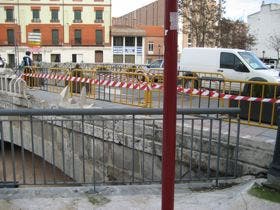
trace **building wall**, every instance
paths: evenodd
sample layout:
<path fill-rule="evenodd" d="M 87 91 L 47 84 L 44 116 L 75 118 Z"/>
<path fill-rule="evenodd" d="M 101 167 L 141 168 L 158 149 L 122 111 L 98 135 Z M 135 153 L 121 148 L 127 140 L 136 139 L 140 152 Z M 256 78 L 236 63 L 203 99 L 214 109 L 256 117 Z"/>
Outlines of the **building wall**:
<path fill-rule="evenodd" d="M 133 27 L 137 25 L 152 25 L 163 26 L 164 24 L 164 7 L 165 1 L 163 0 L 159 0 L 151 3 L 145 6 L 131 12 L 123 16 L 115 18 L 113 18 L 113 25 L 127 25 Z"/>
<path fill-rule="evenodd" d="M 164 50 L 163 37 L 147 37 L 145 43 L 145 63 L 150 63 L 155 60 L 158 59 L 162 59 L 164 54 Z M 154 49 L 151 53 L 151 51 L 149 51 L 148 46 L 151 41 L 154 45 Z"/>
<path fill-rule="evenodd" d="M 1 55 L 6 58 L 8 56 L 8 52 L 11 54 L 15 54 L 16 60 L 20 61 L 22 52 L 30 47 L 28 43 L 28 32 L 33 32 L 34 29 L 39 29 L 41 33 L 41 46 L 40 53 L 45 52 L 49 55 L 45 57 L 48 58 L 55 48 L 52 44 L 52 29 L 58 29 L 59 33 L 59 38 L 60 54 L 62 54 L 61 47 L 71 46 L 74 45 L 74 29 L 81 29 L 82 33 L 82 37 L 81 52 L 85 52 L 84 58 L 93 57 L 87 55 L 95 52 L 95 49 L 104 50 L 104 62 L 108 62 L 112 60 L 112 55 L 108 56 L 107 50 L 111 47 L 110 39 L 111 17 L 111 0 L 0 0 L 0 46 L 3 50 L 2 46 L 9 51 L 5 52 L 1 51 Z M 16 41 L 15 46 L 9 48 L 7 45 L 7 29 L 11 28 L 15 30 Z M 102 30 L 103 42 L 101 45 L 95 42 L 95 30 Z M 32 22 L 32 9 L 38 9 L 40 12 L 40 22 Z M 6 22 L 6 9 L 13 9 L 14 21 Z M 51 10 L 55 10 L 59 10 L 58 15 L 59 22 L 51 22 Z M 82 22 L 76 23 L 74 21 L 74 10 L 81 10 L 81 16 Z M 95 21 L 96 10 L 103 10 L 103 21 Z M 72 61 L 67 58 L 66 62 Z M 84 60 L 84 62 L 89 62 L 89 60 Z M 80 49 L 76 45 L 76 49 Z M 61 59 L 62 63 L 65 60 Z"/>
<path fill-rule="evenodd" d="M 129 35 L 121 35 L 123 36 L 118 35 L 117 37 L 122 37 L 123 43 L 123 45 L 121 46 L 115 46 L 113 45 L 115 36 L 113 34 L 112 39 L 113 57 L 113 62 L 118 63 L 128 63 L 141 64 L 139 65 L 144 64 L 144 60 L 145 42 L 145 38 L 141 36 Z M 126 46 L 126 41 L 125 43 L 126 37 L 133 37 L 133 38 L 135 42 L 134 46 Z M 142 40 L 142 46 L 137 46 L 137 38 L 141 38 Z M 121 57 L 122 57 L 121 61 L 117 62 L 114 61 L 114 57 L 116 56 L 120 58 Z M 134 59 L 134 62 L 128 62 L 125 60 L 129 57 Z"/>
<path fill-rule="evenodd" d="M 271 58 L 276 59 L 277 57 L 277 52 L 270 47 L 269 44 L 269 37 L 273 35 L 278 35 L 276 36 L 280 37 L 280 4 L 262 4 L 261 7 L 260 11 L 254 14 L 248 16 L 248 21 L 249 29 L 250 33 L 254 35 L 256 38 L 256 44 L 252 49 L 258 57 L 262 58 L 263 56 L 266 58 Z M 263 51 L 265 51 L 264 55 Z"/>

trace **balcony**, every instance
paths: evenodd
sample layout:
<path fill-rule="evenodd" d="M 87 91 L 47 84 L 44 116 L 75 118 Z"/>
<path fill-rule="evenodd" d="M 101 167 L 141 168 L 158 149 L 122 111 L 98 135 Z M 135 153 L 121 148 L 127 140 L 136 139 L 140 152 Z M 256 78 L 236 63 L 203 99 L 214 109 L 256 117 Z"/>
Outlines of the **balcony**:
<path fill-rule="evenodd" d="M 32 21 L 33 22 L 37 23 L 41 22 L 40 18 L 33 18 Z"/>
<path fill-rule="evenodd" d="M 97 19 L 96 18 L 95 23 L 104 23 L 103 19 Z"/>
<path fill-rule="evenodd" d="M 6 19 L 5 22 L 8 22 L 15 23 L 15 19 Z"/>
<path fill-rule="evenodd" d="M 95 45 L 98 46 L 104 46 L 104 42 L 102 41 L 96 41 Z"/>
<path fill-rule="evenodd" d="M 75 19 L 74 18 L 73 23 L 82 23 L 82 20 L 80 19 Z"/>
<path fill-rule="evenodd" d="M 8 39 L 7 45 L 10 46 L 14 46 L 15 45 L 15 41 L 11 41 L 13 40 L 9 41 Z"/>
<path fill-rule="evenodd" d="M 58 19 L 51 19 L 50 22 L 52 23 L 56 23 L 61 21 Z"/>

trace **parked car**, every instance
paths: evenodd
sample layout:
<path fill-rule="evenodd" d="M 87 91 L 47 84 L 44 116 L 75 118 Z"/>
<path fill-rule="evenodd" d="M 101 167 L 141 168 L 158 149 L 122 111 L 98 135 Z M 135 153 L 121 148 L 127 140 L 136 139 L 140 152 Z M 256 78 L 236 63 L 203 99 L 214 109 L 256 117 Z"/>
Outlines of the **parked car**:
<path fill-rule="evenodd" d="M 159 59 L 155 60 L 146 66 L 149 68 L 163 68 L 164 66 L 164 60 L 162 59 Z"/>

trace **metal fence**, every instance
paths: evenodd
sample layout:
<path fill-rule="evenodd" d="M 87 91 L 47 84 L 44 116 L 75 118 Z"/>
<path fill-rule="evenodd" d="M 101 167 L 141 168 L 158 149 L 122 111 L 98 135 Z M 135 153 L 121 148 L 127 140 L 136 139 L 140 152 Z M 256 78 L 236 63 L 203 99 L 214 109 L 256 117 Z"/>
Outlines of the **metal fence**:
<path fill-rule="evenodd" d="M 162 109 L 124 109 L 58 110 L 28 110 L 0 110 L 0 135 L 1 139 L 0 186 L 23 184 L 23 185 L 84 184 L 133 184 L 139 183 L 144 184 L 161 182 L 162 138 Z M 235 108 L 229 109 L 180 109 L 177 113 L 176 162 L 176 182 L 214 180 L 218 181 L 222 179 L 233 178 L 239 175 L 238 165 L 239 137 L 239 124 L 231 124 L 231 115 L 235 115 L 240 111 Z"/>

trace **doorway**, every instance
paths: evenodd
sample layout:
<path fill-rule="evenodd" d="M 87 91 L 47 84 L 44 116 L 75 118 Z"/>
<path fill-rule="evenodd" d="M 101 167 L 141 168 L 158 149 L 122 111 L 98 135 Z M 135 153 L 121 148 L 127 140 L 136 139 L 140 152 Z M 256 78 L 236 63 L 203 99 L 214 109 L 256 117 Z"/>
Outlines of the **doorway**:
<path fill-rule="evenodd" d="M 103 51 L 95 51 L 95 63 L 103 63 Z"/>

